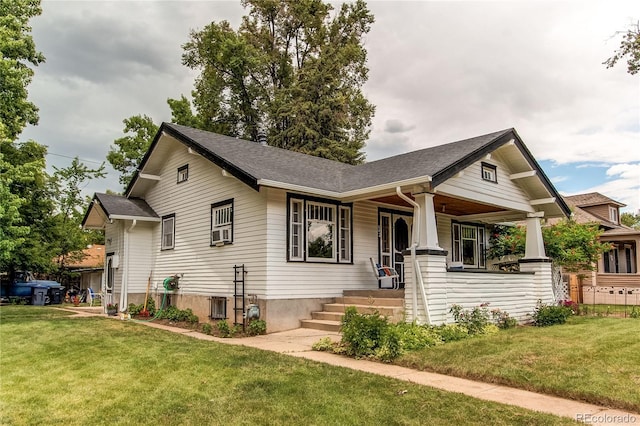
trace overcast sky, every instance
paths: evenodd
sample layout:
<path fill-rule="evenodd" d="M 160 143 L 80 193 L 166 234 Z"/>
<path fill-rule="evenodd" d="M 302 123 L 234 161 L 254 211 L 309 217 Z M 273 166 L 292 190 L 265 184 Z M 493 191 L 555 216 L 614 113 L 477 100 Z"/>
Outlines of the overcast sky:
<path fill-rule="evenodd" d="M 628 205 L 626 212 L 640 210 L 640 75 L 630 76 L 624 63 L 610 70 L 601 64 L 618 48 L 622 36 L 616 34 L 640 19 L 640 0 L 559 2 L 527 1 L 414 1 L 410 2 L 372 1 L 368 4 L 376 20 L 365 40 L 370 72 L 364 91 L 376 108 L 371 137 L 364 151 L 370 160 L 514 127 L 561 193 L 569 194 L 597 191 Z M 48 164 L 64 168 L 76 154 L 91 167 L 103 162 L 114 139 L 123 136 L 123 119 L 136 114 L 148 114 L 158 123 L 172 118 L 165 100 L 191 94 L 195 73 L 181 65 L 182 44 L 187 43 L 191 29 L 199 30 L 212 21 L 228 20 L 236 29 L 244 12 L 239 1 L 42 1 L 43 14 L 31 21 L 36 46 L 48 60 L 38 68 L 29 90 L 30 98 L 40 109 L 40 125 L 27 128 L 20 139 L 32 139 L 49 146 Z M 108 188 L 120 191 L 117 173 L 110 169 L 109 178 L 92 182 L 85 190 L 103 192 Z"/>

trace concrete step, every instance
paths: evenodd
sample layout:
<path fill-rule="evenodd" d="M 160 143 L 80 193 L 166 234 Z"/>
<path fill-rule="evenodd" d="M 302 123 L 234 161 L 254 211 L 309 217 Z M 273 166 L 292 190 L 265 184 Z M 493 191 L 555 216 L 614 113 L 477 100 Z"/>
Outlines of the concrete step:
<path fill-rule="evenodd" d="M 374 297 L 352 296 L 344 296 L 342 297 L 337 297 L 334 303 L 341 303 L 347 305 L 369 305 L 374 306 L 397 307 L 404 307 L 404 298 L 392 298 Z"/>
<path fill-rule="evenodd" d="M 387 307 L 367 305 L 350 305 L 331 303 L 333 304 L 324 304 L 324 312 L 339 312 L 344 313 L 345 309 L 350 306 L 354 306 L 358 313 L 365 314 L 371 314 L 377 311 L 380 315 L 389 316 L 393 316 L 398 313 L 403 311 L 403 307 Z"/>
<path fill-rule="evenodd" d="M 395 290 L 387 289 L 379 289 L 375 290 L 343 290 L 343 296 L 371 297 L 376 298 L 397 298 L 404 299 L 405 293 L 404 289 Z"/>
<path fill-rule="evenodd" d="M 341 322 L 337 321 L 314 319 L 309 320 L 305 320 L 301 320 L 301 327 L 326 331 L 336 332 L 340 332 Z"/>
<path fill-rule="evenodd" d="M 344 312 L 333 312 L 323 311 L 321 312 L 312 312 L 312 319 L 323 320 L 337 321 L 339 322 L 341 321 L 343 316 L 344 316 Z"/>

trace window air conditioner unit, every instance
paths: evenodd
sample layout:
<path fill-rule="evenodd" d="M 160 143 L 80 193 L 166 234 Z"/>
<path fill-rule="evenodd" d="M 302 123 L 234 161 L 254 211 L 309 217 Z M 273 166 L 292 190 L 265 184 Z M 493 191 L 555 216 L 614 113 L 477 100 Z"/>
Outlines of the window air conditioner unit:
<path fill-rule="evenodd" d="M 231 242 L 231 228 L 229 227 L 217 228 L 219 229 L 212 230 L 211 236 L 212 244 L 214 245 L 223 244 L 226 242 Z"/>

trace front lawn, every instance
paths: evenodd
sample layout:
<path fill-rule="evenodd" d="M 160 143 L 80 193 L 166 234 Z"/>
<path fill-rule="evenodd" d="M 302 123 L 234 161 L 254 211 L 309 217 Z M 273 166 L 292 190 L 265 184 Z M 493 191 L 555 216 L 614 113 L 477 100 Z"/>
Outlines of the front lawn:
<path fill-rule="evenodd" d="M 499 383 L 525 389 L 633 411 L 640 413 L 640 319 L 628 319 L 597 317 L 574 317 L 565 324 L 546 327 L 527 326 L 503 331 L 493 335 L 476 337 L 409 353 L 396 360 L 400 365 L 489 382 Z"/>
<path fill-rule="evenodd" d="M 573 424 L 570 420 L 479 400 L 387 378 L 250 348 L 198 340 L 183 335 L 155 329 L 133 322 L 97 317 L 71 319 L 51 314 L 51 308 L 2 306 L 0 310 L 0 424 L 26 425 L 45 424 L 75 425 L 152 424 L 168 425 L 305 424 L 421 424 L 447 425 L 454 424 L 502 425 L 523 424 Z"/>

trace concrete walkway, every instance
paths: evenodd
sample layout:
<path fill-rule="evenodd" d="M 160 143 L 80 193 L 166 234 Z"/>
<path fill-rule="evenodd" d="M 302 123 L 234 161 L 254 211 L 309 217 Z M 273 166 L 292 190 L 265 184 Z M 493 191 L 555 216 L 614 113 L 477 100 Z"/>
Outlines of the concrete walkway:
<path fill-rule="evenodd" d="M 328 337 L 335 341 L 340 341 L 340 334 L 310 329 L 299 329 L 246 338 L 226 339 L 212 336 L 186 329 L 147 322 L 138 322 L 147 326 L 187 335 L 194 338 L 227 344 L 245 346 L 279 353 L 370 373 L 444 390 L 463 394 L 480 399 L 516 406 L 532 410 L 570 418 L 589 424 L 609 425 L 616 424 L 640 424 L 640 414 L 623 411 L 567 399 L 536 393 L 499 385 L 458 378 L 430 372 L 424 372 L 398 366 L 363 360 L 359 360 L 324 352 L 312 351 L 312 345 L 324 337 Z M 85 312 L 81 316 L 104 315 L 100 312 Z"/>

